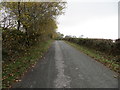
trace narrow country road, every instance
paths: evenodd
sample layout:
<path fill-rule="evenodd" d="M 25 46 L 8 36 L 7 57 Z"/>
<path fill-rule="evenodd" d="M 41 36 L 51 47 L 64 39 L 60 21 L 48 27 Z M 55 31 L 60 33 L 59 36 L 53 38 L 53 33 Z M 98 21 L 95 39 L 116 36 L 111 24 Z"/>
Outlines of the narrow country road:
<path fill-rule="evenodd" d="M 117 78 L 113 78 L 115 77 L 113 76 L 117 74 L 106 67 L 102 64 L 98 62 L 86 55 L 82 53 L 76 49 L 62 41 L 55 41 L 45 56 L 45 58 L 40 60 L 39 61 L 36 66 L 23 77 L 21 82 L 19 82 L 12 86 L 15 88 L 117 88 L 118 86 L 118 82 Z"/>

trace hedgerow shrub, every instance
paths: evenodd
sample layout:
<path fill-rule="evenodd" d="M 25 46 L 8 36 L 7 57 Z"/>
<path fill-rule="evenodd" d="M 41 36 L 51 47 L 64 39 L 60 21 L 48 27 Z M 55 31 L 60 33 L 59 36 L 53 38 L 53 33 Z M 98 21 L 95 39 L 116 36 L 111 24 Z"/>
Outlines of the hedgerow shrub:
<path fill-rule="evenodd" d="M 2 40 L 3 38 L 2 43 L 2 47 L 3 45 L 2 50 L 3 60 L 6 59 L 10 58 L 9 59 L 13 56 L 14 56 L 14 54 L 25 50 L 26 46 L 25 48 L 25 36 L 23 32 L 16 30 L 6 30 L 8 31 L 3 31 L 2 34 Z"/>
<path fill-rule="evenodd" d="M 118 58 L 116 59 L 119 63 L 120 59 L 120 54 L 119 56 L 120 52 L 120 39 L 117 39 L 116 42 L 114 42 L 110 39 L 95 39 L 81 38 L 64 38 L 64 40 L 66 40 L 80 45 L 93 49 L 97 51 L 99 51 L 106 54 L 107 55 L 112 55 Z"/>
<path fill-rule="evenodd" d="M 29 49 L 30 47 L 30 46 L 34 45 L 34 43 L 35 45 L 38 39 L 38 36 L 40 36 L 34 33 L 35 32 L 29 33 L 29 36 L 25 34 L 27 33 L 23 32 L 22 32 L 18 30 L 5 30 L 7 31 L 3 31 L 2 34 L 2 40 L 3 38 L 2 43 L 2 47 L 3 45 L 2 50 L 3 61 L 8 60 L 10 60 L 15 56 L 21 53 L 22 52 L 26 51 L 28 47 Z"/>

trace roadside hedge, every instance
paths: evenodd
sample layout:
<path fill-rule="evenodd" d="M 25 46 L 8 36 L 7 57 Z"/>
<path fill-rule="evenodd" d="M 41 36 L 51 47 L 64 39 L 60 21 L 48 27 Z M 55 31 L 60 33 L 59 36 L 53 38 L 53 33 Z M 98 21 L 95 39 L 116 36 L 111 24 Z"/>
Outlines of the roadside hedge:
<path fill-rule="evenodd" d="M 120 60 L 120 54 L 119 56 L 120 52 L 120 39 L 117 39 L 114 43 L 113 40 L 109 39 L 96 39 L 82 38 L 64 38 L 64 40 L 78 44 L 82 46 L 89 47 L 87 48 L 93 49 L 97 51 L 99 51 L 106 54 L 107 55 L 111 55 L 118 58 L 116 60 L 118 63 Z"/>
<path fill-rule="evenodd" d="M 27 35 L 25 35 L 27 34 L 18 30 L 5 30 L 7 31 L 3 31 L 2 34 L 2 47 L 3 45 L 2 50 L 2 55 L 3 59 L 1 60 L 5 61 L 3 62 L 10 61 L 15 57 L 19 55 L 20 53 L 25 52 L 32 46 L 36 44 L 36 43 L 40 41 L 39 39 L 40 35 L 36 34 L 38 33 L 32 32 Z"/>

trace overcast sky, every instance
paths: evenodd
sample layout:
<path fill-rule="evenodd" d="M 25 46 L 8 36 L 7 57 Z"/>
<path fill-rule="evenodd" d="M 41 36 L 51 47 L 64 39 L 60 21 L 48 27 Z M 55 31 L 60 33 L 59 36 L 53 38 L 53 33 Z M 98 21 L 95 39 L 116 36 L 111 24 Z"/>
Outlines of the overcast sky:
<path fill-rule="evenodd" d="M 66 0 L 67 2 L 67 8 L 65 10 L 65 15 L 60 16 L 58 19 L 58 30 L 56 31 L 63 33 L 65 35 L 70 35 L 80 37 L 78 36 L 84 35 L 85 39 L 86 37 L 91 38 L 96 38 L 113 39 L 117 39 L 118 37 L 118 1 L 120 1 L 120 0 Z M 119 37 L 120 39 L 120 34 Z"/>
<path fill-rule="evenodd" d="M 67 7 L 65 11 L 65 15 L 60 16 L 58 19 L 59 24 L 58 27 L 58 31 L 64 34 L 65 35 L 70 35 L 79 37 L 80 35 L 84 35 L 84 37 L 92 38 L 96 38 L 113 39 L 117 39 L 118 37 L 118 1 L 120 0 L 76 0 L 72 1 L 68 0 L 67 3 Z"/>

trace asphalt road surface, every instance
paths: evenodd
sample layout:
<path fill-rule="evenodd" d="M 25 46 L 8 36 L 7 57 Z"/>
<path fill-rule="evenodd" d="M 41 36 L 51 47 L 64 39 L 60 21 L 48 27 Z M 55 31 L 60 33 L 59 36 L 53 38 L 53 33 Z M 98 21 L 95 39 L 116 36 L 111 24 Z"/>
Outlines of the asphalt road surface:
<path fill-rule="evenodd" d="M 82 53 L 76 49 L 62 41 L 55 41 L 50 48 L 45 56 L 45 58 L 40 60 L 39 61 L 35 67 L 27 73 L 26 74 L 22 79 L 22 81 L 15 84 L 14 87 L 15 88 L 117 88 L 118 86 L 118 82 L 117 78 L 114 77 L 114 75 L 118 75 L 117 74 L 106 67 L 102 64 L 98 62 L 86 55 Z"/>

